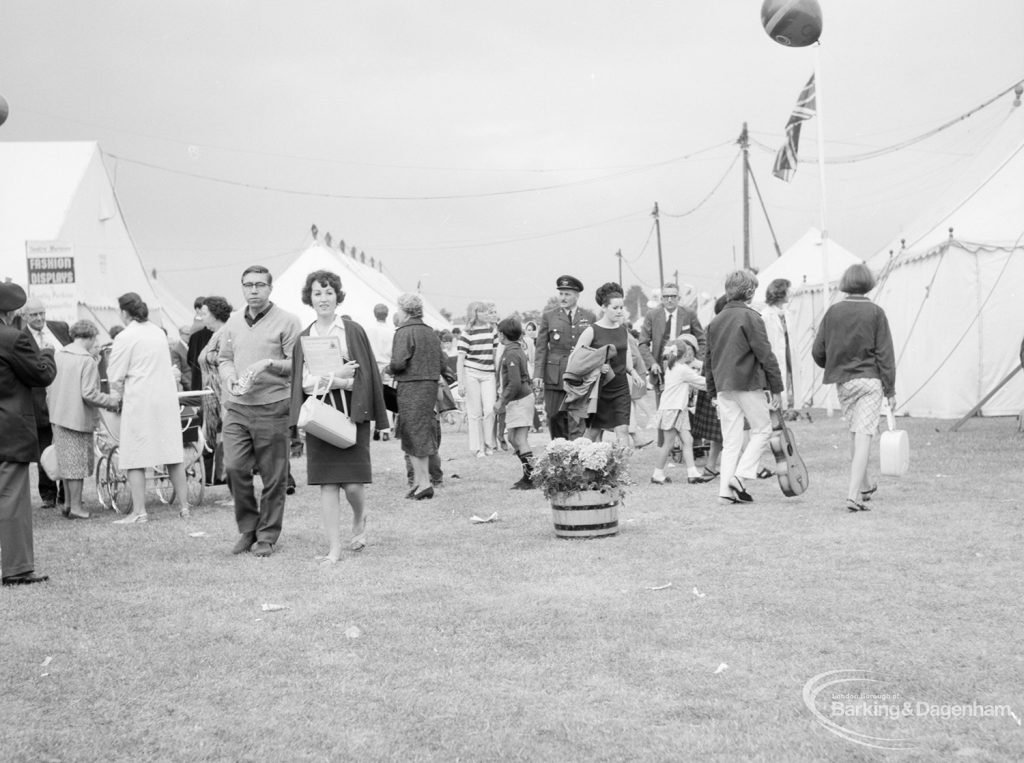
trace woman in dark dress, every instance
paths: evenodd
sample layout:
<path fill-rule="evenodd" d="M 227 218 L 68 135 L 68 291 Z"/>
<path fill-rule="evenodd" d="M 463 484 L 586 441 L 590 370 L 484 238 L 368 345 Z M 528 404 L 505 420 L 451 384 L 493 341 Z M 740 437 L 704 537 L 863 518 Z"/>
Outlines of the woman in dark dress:
<path fill-rule="evenodd" d="M 365 485 L 372 482 L 370 451 L 370 421 L 385 430 L 388 425 L 379 372 L 370 344 L 362 327 L 350 320 L 336 317 L 336 310 L 345 297 L 339 275 L 321 270 L 309 274 L 302 292 L 302 303 L 312 306 L 317 315 L 316 321 L 304 330 L 302 336 L 321 337 L 332 336 L 340 339 L 342 362 L 331 377 L 312 376 L 305 362 L 300 338 L 293 351 L 292 392 L 291 417 L 294 426 L 304 400 L 315 391 L 322 396 L 329 382 L 331 387 L 330 400 L 337 409 L 346 410 L 357 427 L 357 443 L 348 449 L 338 448 L 310 434 L 306 435 L 307 484 L 319 485 L 325 534 L 329 545 L 328 553 L 320 561 L 331 564 L 339 561 L 342 553 L 340 491 L 344 491 L 353 513 L 351 551 L 361 551 L 366 545 Z"/>
<path fill-rule="evenodd" d="M 412 293 L 399 296 L 396 316 L 399 323 L 394 335 L 391 364 L 386 369 L 397 381 L 398 417 L 398 431 L 403 451 L 409 456 L 413 467 L 414 483 L 406 498 L 416 500 L 432 499 L 434 492 L 429 473 L 429 458 L 437 453 L 437 444 L 435 408 L 437 403 L 438 384 L 447 363 L 437 334 L 422 321 L 423 305 L 421 297 Z"/>
<path fill-rule="evenodd" d="M 602 347 L 611 344 L 615 351 L 611 355 L 608 366 L 615 376 L 606 381 L 603 374 L 600 383 L 596 411 L 588 418 L 585 436 L 592 441 L 599 441 L 605 430 L 613 430 L 620 445 L 628 447 L 631 400 L 628 376 L 636 373 L 632 367 L 623 290 L 617 283 L 608 282 L 596 290 L 596 301 L 603 311 L 600 319 L 586 328 L 580 336 L 576 346 Z"/>

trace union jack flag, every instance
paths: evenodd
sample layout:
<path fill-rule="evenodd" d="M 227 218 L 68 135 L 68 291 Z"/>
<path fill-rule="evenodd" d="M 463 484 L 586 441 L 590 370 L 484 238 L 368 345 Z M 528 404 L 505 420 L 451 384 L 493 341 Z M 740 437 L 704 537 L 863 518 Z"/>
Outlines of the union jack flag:
<path fill-rule="evenodd" d="M 815 79 L 813 73 L 798 97 L 796 105 L 786 125 L 787 142 L 778 152 L 775 159 L 773 170 L 773 175 L 788 182 L 796 171 L 797 157 L 801 127 L 803 122 L 815 116 L 816 112 L 815 87 Z"/>

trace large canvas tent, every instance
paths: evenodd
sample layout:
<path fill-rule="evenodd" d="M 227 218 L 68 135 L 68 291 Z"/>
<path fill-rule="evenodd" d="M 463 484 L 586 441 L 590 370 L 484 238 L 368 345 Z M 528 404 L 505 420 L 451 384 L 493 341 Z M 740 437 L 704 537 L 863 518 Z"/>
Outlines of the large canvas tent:
<path fill-rule="evenodd" d="M 314 241 L 281 275 L 275 277 L 272 298 L 275 303 L 298 316 L 303 325 L 307 325 L 316 318 L 312 308 L 301 303 L 301 292 L 308 274 L 317 270 L 327 270 L 338 274 L 341 279 L 345 298 L 339 309 L 339 314 L 346 314 L 365 327 L 374 322 L 373 307 L 381 302 L 389 307 L 389 316 L 394 314 L 398 298 L 403 292 L 389 277 L 369 266 L 318 241 Z M 452 328 L 450 322 L 443 317 L 437 309 L 424 300 L 424 322 L 436 329 Z"/>
<path fill-rule="evenodd" d="M 1007 120 L 952 187 L 896 241 L 869 262 L 880 278 L 873 299 L 886 310 L 893 334 L 897 363 L 897 412 L 939 418 L 957 418 L 967 414 L 1010 376 L 1010 380 L 985 402 L 979 412 L 986 416 L 1017 415 L 1024 409 L 1024 372 L 1011 376 L 1020 363 L 1019 351 L 1024 333 L 1024 108 L 1012 108 Z"/>
<path fill-rule="evenodd" d="M 811 356 L 814 334 L 822 316 L 824 293 L 822 284 L 826 275 L 825 261 L 827 249 L 827 278 L 834 283 L 850 265 L 863 260 L 833 240 L 823 241 L 821 231 L 812 227 L 777 259 L 758 273 L 759 286 L 754 298 L 754 306 L 763 307 L 766 286 L 775 278 L 784 278 L 791 281 L 791 297 L 787 312 L 787 324 L 790 338 L 793 367 L 793 391 L 795 407 L 836 407 L 833 387 L 822 385 L 822 371 L 816 365 Z"/>
<path fill-rule="evenodd" d="M 863 261 L 863 257 L 858 257 L 831 239 L 825 245 L 820 229 L 811 227 L 779 257 L 757 272 L 759 285 L 754 297 L 754 304 L 763 304 L 766 287 L 773 279 L 784 278 L 791 282 L 793 291 L 806 286 L 820 285 L 826 278 L 834 282 L 850 264 Z M 827 249 L 828 269 L 825 275 L 825 258 L 822 253 Z"/>
<path fill-rule="evenodd" d="M 149 306 L 154 322 L 164 323 L 161 305 L 129 233 L 96 142 L 0 142 L 0 277 L 26 286 L 26 292 L 38 294 L 46 303 L 49 317 L 69 320 L 90 319 L 105 330 L 119 322 L 117 296 L 130 291 L 138 293 Z M 28 253 L 40 256 L 33 260 L 51 266 L 35 272 L 36 285 L 29 283 Z"/>

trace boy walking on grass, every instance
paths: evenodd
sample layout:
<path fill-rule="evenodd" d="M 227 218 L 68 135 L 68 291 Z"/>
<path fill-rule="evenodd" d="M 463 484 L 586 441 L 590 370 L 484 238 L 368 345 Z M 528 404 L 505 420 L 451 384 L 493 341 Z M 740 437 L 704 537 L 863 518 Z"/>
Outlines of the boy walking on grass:
<path fill-rule="evenodd" d="M 655 469 L 650 481 L 655 484 L 664 484 L 672 481 L 663 472 L 678 435 L 682 445 L 681 449 L 687 469 L 688 483 L 693 484 L 704 482 L 695 465 L 688 410 L 691 388 L 705 390 L 705 380 L 692 366 L 699 344 L 694 335 L 684 334 L 666 344 L 663 354 L 663 389 L 655 422 L 656 428 L 664 434 L 663 443 L 659 450 Z"/>
<path fill-rule="evenodd" d="M 533 488 L 532 477 L 532 454 L 528 441 L 528 433 L 533 420 L 534 398 L 526 356 L 520 342 L 523 333 L 521 323 L 517 318 L 510 316 L 499 322 L 497 326 L 499 340 L 503 346 L 499 370 L 499 385 L 500 393 L 494 407 L 496 414 L 505 413 L 506 435 L 522 464 L 523 473 L 521 479 L 512 485 L 512 489 L 524 490 Z"/>

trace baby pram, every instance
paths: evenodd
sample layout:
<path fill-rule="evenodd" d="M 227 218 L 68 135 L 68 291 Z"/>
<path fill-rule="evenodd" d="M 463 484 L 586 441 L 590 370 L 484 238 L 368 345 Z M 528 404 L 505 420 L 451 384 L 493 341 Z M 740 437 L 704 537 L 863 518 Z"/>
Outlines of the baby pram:
<path fill-rule="evenodd" d="M 120 468 L 118 454 L 121 415 L 101 409 L 99 423 L 96 430 L 94 440 L 97 455 L 95 476 L 99 501 L 103 506 L 121 514 L 131 513 L 132 499 L 127 479 L 127 471 Z M 186 392 L 178 393 L 183 451 L 183 461 L 186 477 L 188 504 L 194 506 L 202 503 L 204 491 L 205 473 L 202 455 L 205 444 L 200 417 L 199 397 L 213 393 L 206 390 L 198 392 Z M 161 502 L 170 503 L 175 499 L 175 493 L 164 464 L 146 470 L 147 486 L 152 486 Z"/>

